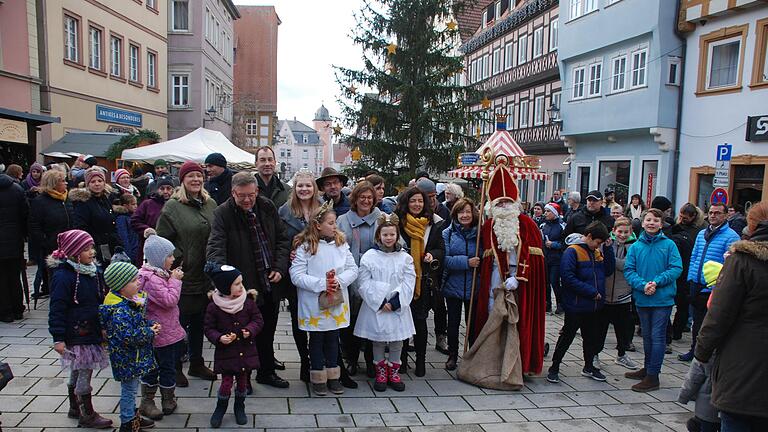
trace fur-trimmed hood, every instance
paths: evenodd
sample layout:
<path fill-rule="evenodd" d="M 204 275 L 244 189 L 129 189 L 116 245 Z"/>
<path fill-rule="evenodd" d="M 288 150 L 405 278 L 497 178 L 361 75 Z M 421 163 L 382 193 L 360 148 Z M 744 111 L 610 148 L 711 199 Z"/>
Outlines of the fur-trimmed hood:
<path fill-rule="evenodd" d="M 768 261 L 768 241 L 760 241 L 740 240 L 731 245 L 730 250 L 733 253 L 743 253 L 751 255 L 762 261 Z"/>
<path fill-rule="evenodd" d="M 69 191 L 68 196 L 71 201 L 76 202 L 85 202 L 89 200 L 92 195 L 90 191 L 86 188 L 82 187 L 83 188 L 74 188 Z M 105 188 L 103 193 L 107 198 L 113 191 L 110 185 L 105 185 Z"/>
<path fill-rule="evenodd" d="M 128 215 L 132 214 L 125 206 L 121 205 L 114 205 L 113 203 L 112 208 L 113 210 L 116 215 Z"/>

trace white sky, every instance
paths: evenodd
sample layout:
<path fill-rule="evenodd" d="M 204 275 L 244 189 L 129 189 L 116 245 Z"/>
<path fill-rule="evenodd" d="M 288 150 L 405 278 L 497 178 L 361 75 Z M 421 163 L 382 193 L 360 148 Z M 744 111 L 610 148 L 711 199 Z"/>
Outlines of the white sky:
<path fill-rule="evenodd" d="M 339 117 L 340 111 L 336 99 L 340 87 L 335 82 L 333 65 L 362 69 L 361 48 L 354 45 L 348 35 L 355 23 L 352 13 L 360 10 L 361 0 L 335 0 L 329 1 L 307 0 L 233 0 L 236 5 L 273 5 L 282 23 L 278 28 L 278 119 L 296 119 L 310 126 L 316 110 L 323 102 L 328 109 L 332 118 Z"/>

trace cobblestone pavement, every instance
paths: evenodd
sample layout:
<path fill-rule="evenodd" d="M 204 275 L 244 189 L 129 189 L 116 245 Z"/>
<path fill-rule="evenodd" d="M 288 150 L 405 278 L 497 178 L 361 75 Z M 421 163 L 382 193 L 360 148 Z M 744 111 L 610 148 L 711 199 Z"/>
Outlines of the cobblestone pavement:
<path fill-rule="evenodd" d="M 406 390 L 400 394 L 391 390 L 381 393 L 372 391 L 372 381 L 359 374 L 356 379 L 360 385 L 355 391 L 347 389 L 341 397 L 314 397 L 299 379 L 298 359 L 292 339 L 289 314 L 285 311 L 281 315 L 275 339 L 277 358 L 286 362 L 287 370 L 279 373 L 291 382 L 289 389 L 275 389 L 254 383 L 254 393 L 246 402 L 247 426 L 236 426 L 230 407 L 221 429 L 236 428 L 352 431 L 364 428 L 411 431 L 584 431 L 628 432 L 633 431 L 686 431 L 685 422 L 692 414 L 693 404 L 681 405 L 676 402 L 678 390 L 688 368 L 687 364 L 677 361 L 676 354 L 687 351 L 690 341 L 690 332 L 681 340 L 673 343 L 673 354 L 666 356 L 661 377 L 661 389 L 647 394 L 636 393 L 629 390 L 633 382 L 622 377 L 626 369 L 614 364 L 615 338 L 610 329 L 605 351 L 600 354 L 601 368 L 608 378 L 607 382 L 598 382 L 581 376 L 581 342 L 578 336 L 561 366 L 561 384 L 550 384 L 542 377 L 526 378 L 526 386 L 519 392 L 507 392 L 480 389 L 455 380 L 455 374 L 444 371 L 445 356 L 434 350 L 434 338 L 430 336 L 430 347 L 427 354 L 428 368 L 426 377 L 404 376 Z M 66 387 L 67 374 L 61 371 L 47 328 L 47 301 L 40 301 L 37 309 L 25 314 L 25 319 L 11 324 L 0 323 L 0 359 L 11 364 L 16 377 L 0 394 L 0 420 L 4 431 L 55 431 L 76 429 L 76 420 L 67 418 Z M 156 423 L 156 429 L 179 430 L 208 430 L 219 381 L 213 383 L 190 378 L 190 387 L 177 390 L 179 407 L 177 412 Z M 118 424 L 119 384 L 112 379 L 110 369 L 99 371 L 93 380 L 95 408 Z M 547 315 L 547 341 L 554 347 L 562 321 L 561 316 Z M 639 337 L 634 337 L 638 352 L 628 354 L 642 364 L 642 343 Z M 213 347 L 206 342 L 204 358 L 213 359 Z M 550 364 L 549 355 L 545 360 L 545 370 Z"/>

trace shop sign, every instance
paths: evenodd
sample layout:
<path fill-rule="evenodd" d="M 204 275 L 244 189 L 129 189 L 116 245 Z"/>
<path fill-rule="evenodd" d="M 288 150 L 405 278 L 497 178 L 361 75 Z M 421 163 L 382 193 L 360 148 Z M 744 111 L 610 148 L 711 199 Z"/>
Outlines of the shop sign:
<path fill-rule="evenodd" d="M 5 119 L 0 119 L 0 141 L 11 142 L 15 143 L 28 144 L 27 123 L 20 121 Z"/>
<path fill-rule="evenodd" d="M 466 152 L 468 153 L 463 153 L 460 155 L 461 165 L 464 166 L 468 166 L 473 165 L 478 162 L 479 158 L 478 154 L 474 152 Z"/>
<path fill-rule="evenodd" d="M 768 115 L 763 115 L 759 116 L 749 116 L 747 121 L 746 140 L 751 142 L 760 141 L 768 141 Z"/>
<path fill-rule="evenodd" d="M 142 114 L 137 112 L 133 112 L 114 108 L 102 105 L 96 105 L 96 117 L 97 121 L 120 124 L 137 127 L 142 127 Z"/>

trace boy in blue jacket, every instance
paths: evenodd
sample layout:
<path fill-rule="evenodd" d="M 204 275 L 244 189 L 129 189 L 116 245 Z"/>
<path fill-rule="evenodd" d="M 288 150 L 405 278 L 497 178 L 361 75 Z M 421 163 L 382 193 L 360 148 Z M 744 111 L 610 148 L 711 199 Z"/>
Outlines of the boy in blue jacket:
<path fill-rule="evenodd" d="M 553 383 L 559 382 L 559 367 L 579 328 L 583 341 L 584 367 L 581 374 L 599 381 L 605 381 L 606 377 L 593 364 L 593 359 L 602 344 L 600 340 L 600 319 L 599 312 L 604 305 L 605 291 L 605 278 L 613 274 L 615 266 L 614 254 L 610 244 L 610 237 L 607 227 L 601 222 L 595 221 L 586 228 L 583 234 L 572 234 L 566 238 L 567 247 L 563 253 L 560 266 L 562 284 L 560 300 L 565 313 L 564 325 L 556 345 L 552 363 L 548 371 L 547 380 Z"/>
<path fill-rule="evenodd" d="M 625 377 L 642 381 L 631 387 L 633 391 L 648 392 L 659 388 L 659 375 L 663 361 L 666 347 L 666 330 L 675 300 L 676 290 L 676 280 L 682 272 L 682 260 L 675 243 L 661 232 L 664 214 L 659 209 L 651 208 L 642 213 L 642 223 L 643 231 L 638 240 L 628 251 L 624 267 L 624 277 L 632 288 L 634 300 L 641 325 L 645 357 L 643 368 L 635 372 L 626 372 Z"/>

